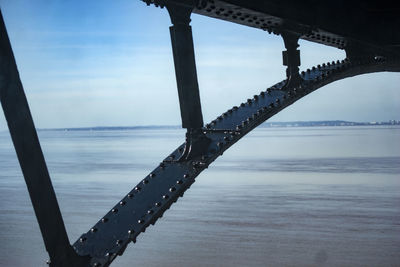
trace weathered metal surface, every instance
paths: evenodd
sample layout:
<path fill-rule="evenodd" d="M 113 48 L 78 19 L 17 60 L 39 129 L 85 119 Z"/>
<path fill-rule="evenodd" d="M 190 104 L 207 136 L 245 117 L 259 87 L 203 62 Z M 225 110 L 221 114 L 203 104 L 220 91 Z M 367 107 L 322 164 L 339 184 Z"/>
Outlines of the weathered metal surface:
<path fill-rule="evenodd" d="M 11 136 L 16 152 L 26 183 L 34 210 L 39 224 L 46 248 L 54 265 L 59 266 L 73 266 L 72 263 L 77 263 L 81 261 L 70 245 L 58 204 L 38 138 L 17 68 L 15 60 L 4 23 L 2 15 L 0 10 L 0 99 Z"/>
<path fill-rule="evenodd" d="M 355 64 L 348 61 L 326 63 L 303 72 L 302 73 L 302 81 L 298 86 L 281 90 L 286 81 L 281 82 L 269 88 L 238 106 L 228 110 L 203 128 L 204 133 L 211 141 L 204 154 L 192 160 L 181 162 L 174 161 L 183 153 L 184 143 L 174 151 L 156 168 L 147 176 L 87 232 L 76 241 L 73 246 L 79 255 L 87 255 L 91 257 L 91 266 L 108 266 L 117 255 L 121 255 L 128 244 L 132 241 L 151 224 L 155 223 L 163 214 L 192 184 L 197 176 L 211 163 L 226 150 L 251 130 L 281 110 L 313 91 L 336 80 L 368 72 L 397 70 L 390 62 L 383 62 L 378 59 L 372 59 L 366 62 Z"/>

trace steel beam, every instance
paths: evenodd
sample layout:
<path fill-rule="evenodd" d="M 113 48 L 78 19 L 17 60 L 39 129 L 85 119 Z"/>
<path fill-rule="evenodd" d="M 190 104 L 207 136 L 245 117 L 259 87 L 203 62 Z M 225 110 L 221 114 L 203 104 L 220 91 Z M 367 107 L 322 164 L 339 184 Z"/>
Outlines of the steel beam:
<path fill-rule="evenodd" d="M 189 25 L 192 8 L 178 5 L 168 5 L 167 8 L 169 12 L 173 26 L 170 27 L 170 32 L 173 54 L 179 99 L 182 122 L 182 128 L 193 129 L 201 128 L 203 125 L 203 120 L 200 99 L 199 89 L 197 77 L 194 49 L 191 26 Z"/>
<path fill-rule="evenodd" d="M 300 46 L 298 45 L 299 35 L 294 34 L 289 32 L 282 32 L 282 39 L 283 37 L 285 47 L 287 50 L 282 52 L 283 58 L 283 65 L 287 66 L 286 72 L 287 80 L 285 88 L 290 88 L 295 86 L 301 82 L 301 78 L 299 74 L 299 67 L 301 63 L 300 60 L 300 51 L 296 48 Z"/>
<path fill-rule="evenodd" d="M 182 122 L 182 127 L 187 129 L 184 151 L 178 160 L 183 161 L 195 158 L 204 153 L 204 149 L 209 143 L 209 139 L 202 133 L 201 129 L 203 126 L 203 120 L 197 76 L 194 49 L 191 26 L 189 25 L 191 13 L 194 7 L 193 3 L 170 3 L 166 6 L 170 15 L 173 26 L 170 27 L 170 31 L 173 54 L 180 107 Z"/>
<path fill-rule="evenodd" d="M 64 224 L 42 151 L 23 88 L 19 75 L 14 57 L 1 12 L 0 10 L 0 99 L 11 136 L 30 196 L 33 207 L 38 221 L 45 245 L 50 257 L 50 266 L 82 266 L 82 258 L 77 255 L 70 245 Z"/>

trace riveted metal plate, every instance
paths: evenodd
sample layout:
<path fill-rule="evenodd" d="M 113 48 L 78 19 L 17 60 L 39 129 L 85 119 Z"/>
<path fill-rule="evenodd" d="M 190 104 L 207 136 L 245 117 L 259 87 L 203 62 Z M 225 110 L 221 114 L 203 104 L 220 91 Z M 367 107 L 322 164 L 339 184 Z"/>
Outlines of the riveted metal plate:
<path fill-rule="evenodd" d="M 227 149 L 254 128 L 284 108 L 311 92 L 333 81 L 362 73 L 383 70 L 387 69 L 387 62 L 372 60 L 355 64 L 345 60 L 341 62 L 335 62 L 319 65 L 302 73 L 302 82 L 294 88 L 285 88 L 285 81 L 278 83 L 236 107 L 230 109 L 204 127 L 204 132 L 211 141 L 205 153 L 194 160 L 179 162 L 175 160 L 180 157 L 184 147 L 184 143 L 163 160 L 159 165 L 126 195 L 102 218 L 86 233 L 85 233 L 74 243 L 73 247 L 79 255 L 87 255 L 91 257 L 91 266 L 108 266 L 117 255 L 121 255 L 128 244 L 132 241 L 151 224 L 155 223 L 163 214 L 193 183 L 195 178 L 211 163 Z"/>

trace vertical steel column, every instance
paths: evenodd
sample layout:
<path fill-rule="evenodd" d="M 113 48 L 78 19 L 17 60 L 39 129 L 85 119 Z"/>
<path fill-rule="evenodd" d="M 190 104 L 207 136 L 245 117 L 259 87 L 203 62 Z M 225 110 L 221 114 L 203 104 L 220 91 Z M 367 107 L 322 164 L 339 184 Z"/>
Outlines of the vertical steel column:
<path fill-rule="evenodd" d="M 173 52 L 176 78 L 179 97 L 181 115 L 183 128 L 192 129 L 201 128 L 203 125 L 203 120 L 200 99 L 195 60 L 194 48 L 190 23 L 190 16 L 192 11 L 191 7 L 173 5 L 169 5 L 167 8 L 169 12 L 173 26 L 170 27 L 170 33 Z"/>
<path fill-rule="evenodd" d="M 170 31 L 173 53 L 179 100 L 183 128 L 187 128 L 185 148 L 181 156 L 178 160 L 181 161 L 192 159 L 202 154 L 207 148 L 210 141 L 204 134 L 201 129 L 203 126 L 203 121 L 198 83 L 196 69 L 195 56 L 194 49 L 191 26 L 189 25 L 190 21 L 190 16 L 193 9 L 194 5 L 189 3 L 169 4 L 165 7 L 167 7 L 173 26 L 170 27 Z"/>
<path fill-rule="evenodd" d="M 299 74 L 300 58 L 300 52 L 298 49 L 297 51 L 299 36 L 292 33 L 286 32 L 282 32 L 282 39 L 283 37 L 285 47 L 287 50 L 282 52 L 283 60 L 283 65 L 287 66 L 286 73 L 287 78 L 287 82 L 284 89 L 295 86 L 300 83 L 301 79 Z"/>
<path fill-rule="evenodd" d="M 14 57 L 3 19 L 2 15 L 0 10 L 0 99 L 17 155 L 26 183 L 44 241 L 46 249 L 50 255 L 51 266 L 79 266 L 78 257 L 70 245 L 64 224 L 47 168 L 27 101 L 19 75 Z"/>

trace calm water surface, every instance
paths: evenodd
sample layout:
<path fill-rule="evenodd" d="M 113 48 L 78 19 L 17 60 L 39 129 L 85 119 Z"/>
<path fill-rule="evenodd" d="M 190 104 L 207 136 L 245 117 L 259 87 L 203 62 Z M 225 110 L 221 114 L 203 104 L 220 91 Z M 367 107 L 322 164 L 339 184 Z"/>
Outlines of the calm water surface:
<path fill-rule="evenodd" d="M 373 266 L 400 266 L 400 127 L 314 127 L 310 128 L 260 128 L 251 133 L 234 146 L 198 177 L 196 182 L 185 194 L 156 224 L 140 235 L 136 244 L 131 244 L 122 257 L 117 257 L 112 266 Z M 183 140 L 183 130 L 163 130 L 97 131 L 40 131 L 39 135 L 71 243 L 85 232 Z M 45 266 L 47 256 L 19 166 L 8 133 L 0 132 L 0 266 Z"/>

